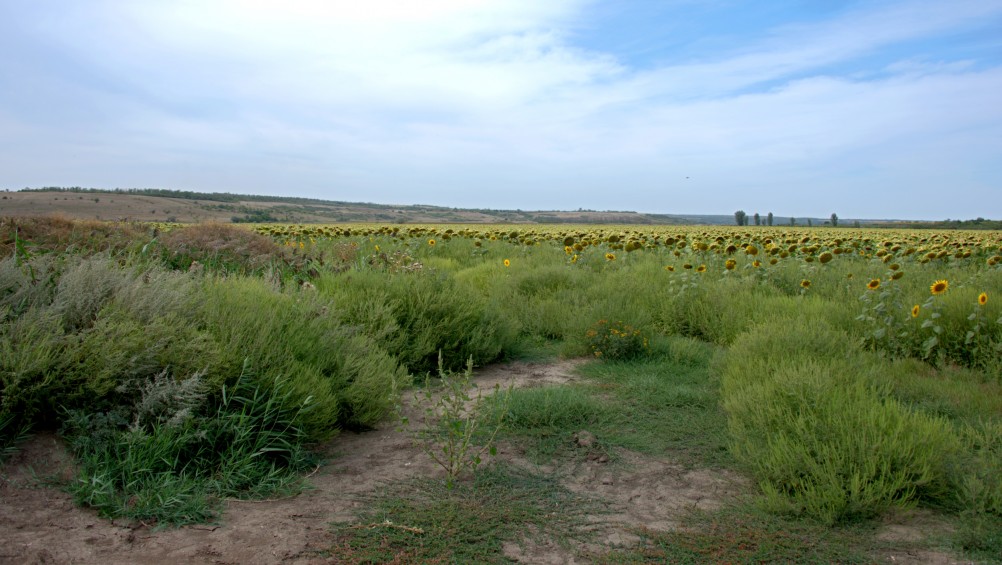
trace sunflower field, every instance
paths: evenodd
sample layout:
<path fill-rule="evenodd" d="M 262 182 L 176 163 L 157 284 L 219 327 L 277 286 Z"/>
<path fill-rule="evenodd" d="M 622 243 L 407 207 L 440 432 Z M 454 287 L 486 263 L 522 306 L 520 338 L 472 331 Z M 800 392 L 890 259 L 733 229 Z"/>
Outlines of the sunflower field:
<path fill-rule="evenodd" d="M 401 390 L 442 362 L 447 370 L 461 370 L 471 356 L 476 365 L 537 355 L 588 356 L 603 363 L 658 354 L 667 336 L 684 336 L 712 344 L 733 454 L 755 480 L 768 507 L 831 522 L 878 514 L 888 507 L 920 505 L 1002 516 L 1002 292 L 1002 233 L 836 228 L 354 224 L 336 225 L 175 226 L 102 224 L 36 219 L 1 219 L 0 241 L 0 441 L 6 449 L 30 428 L 61 427 L 75 442 L 85 473 L 108 474 L 111 459 L 143 458 L 157 436 L 170 435 L 178 447 L 143 488 L 179 488 L 178 500 L 210 492 L 262 492 L 292 488 L 295 474 L 310 463 L 302 448 L 346 429 L 365 429 L 389 415 Z M 269 461 L 238 484 L 181 485 L 233 461 L 208 461 L 214 445 L 233 444 L 241 412 L 289 433 L 246 440 L 266 444 Z M 102 482 L 102 492 L 80 492 L 79 499 L 112 515 L 136 511 L 137 485 L 123 480 Z M 234 389 L 267 409 L 231 402 Z M 218 430 L 208 439 L 197 431 Z"/>

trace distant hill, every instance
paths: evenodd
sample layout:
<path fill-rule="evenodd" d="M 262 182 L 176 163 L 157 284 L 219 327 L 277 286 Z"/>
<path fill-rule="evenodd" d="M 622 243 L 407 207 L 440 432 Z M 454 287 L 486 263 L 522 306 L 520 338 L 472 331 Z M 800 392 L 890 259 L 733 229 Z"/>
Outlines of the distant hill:
<path fill-rule="evenodd" d="M 208 221 L 235 222 L 330 223 L 355 222 L 400 223 L 536 223 L 695 224 L 710 223 L 723 224 L 734 221 L 731 216 L 697 216 L 646 214 L 628 211 L 542 211 L 467 209 L 422 205 L 391 205 L 321 200 L 317 199 L 148 189 L 108 190 L 100 189 L 47 187 L 0 193 L 0 215 L 37 215 L 60 214 L 75 218 L 110 220 L 167 221 L 186 223 Z"/>
<path fill-rule="evenodd" d="M 190 223 L 209 221 L 228 222 L 336 223 L 355 222 L 396 223 L 504 223 L 521 224 L 544 223 L 686 225 L 734 225 L 734 215 L 651 214 L 628 211 L 601 211 L 580 209 L 576 211 L 536 211 L 452 208 L 426 205 L 392 205 L 322 200 L 311 198 L 211 193 L 157 189 L 99 189 L 75 187 L 47 187 L 0 192 L 0 216 L 25 216 L 59 214 L 74 218 L 108 220 L 163 221 Z M 841 226 L 940 227 L 930 222 L 899 222 L 891 220 L 863 220 L 841 219 Z M 798 217 L 793 219 L 797 226 L 825 226 L 827 219 Z M 790 218 L 775 215 L 775 226 L 790 226 Z M 965 228 L 999 229 L 977 224 Z"/>

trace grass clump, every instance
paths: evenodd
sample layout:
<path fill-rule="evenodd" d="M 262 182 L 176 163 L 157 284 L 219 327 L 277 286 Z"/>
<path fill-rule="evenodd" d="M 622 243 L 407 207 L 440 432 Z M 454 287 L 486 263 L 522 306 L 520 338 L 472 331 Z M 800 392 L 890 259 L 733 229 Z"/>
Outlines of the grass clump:
<path fill-rule="evenodd" d="M 455 488 L 448 488 L 440 481 L 422 479 L 391 485 L 370 502 L 370 508 L 355 524 L 334 526 L 335 542 L 327 552 L 343 563 L 437 563 L 508 563 L 512 560 L 504 555 L 503 543 L 548 539 L 566 547 L 567 540 L 582 537 L 586 515 L 601 512 L 601 506 L 561 487 L 555 478 L 537 475 L 515 468 L 490 465 L 478 470 L 472 481 L 458 483 Z"/>
<path fill-rule="evenodd" d="M 217 398 L 206 397 L 193 376 L 194 385 L 163 384 L 169 381 L 154 381 L 145 390 L 140 404 L 145 411 L 130 415 L 119 409 L 97 414 L 78 410 L 68 412 L 62 432 L 80 463 L 79 477 L 68 486 L 78 503 L 95 508 L 101 516 L 126 518 L 153 524 L 174 526 L 210 520 L 217 516 L 219 502 L 226 497 L 259 497 L 298 492 L 302 485 L 297 474 L 316 463 L 304 447 L 306 435 L 298 425 L 302 412 L 310 409 L 308 402 L 293 407 L 286 381 L 277 378 L 268 390 L 258 385 L 248 370 L 233 387 L 224 387 Z"/>

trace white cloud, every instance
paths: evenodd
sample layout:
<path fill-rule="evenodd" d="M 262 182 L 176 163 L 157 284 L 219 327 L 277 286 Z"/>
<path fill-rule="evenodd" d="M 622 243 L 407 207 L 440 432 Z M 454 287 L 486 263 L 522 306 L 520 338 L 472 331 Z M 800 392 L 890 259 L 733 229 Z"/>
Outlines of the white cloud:
<path fill-rule="evenodd" d="M 94 79 L 87 85 L 52 73 L 66 101 L 102 110 L 91 126 L 69 132 L 63 167 L 98 179 L 98 167 L 123 173 L 133 183 L 236 191 L 295 185 L 313 190 L 313 196 L 350 197 L 322 192 L 328 185 L 375 191 L 363 199 L 499 207 L 578 207 L 726 213 L 696 191 L 755 193 L 800 207 L 789 214 L 813 212 L 807 186 L 859 195 L 860 212 L 901 206 L 900 199 L 879 204 L 867 195 L 898 180 L 911 191 L 929 190 L 937 170 L 978 187 L 999 186 L 999 172 L 984 165 L 1002 152 L 1002 113 L 992 94 L 1002 91 L 1000 68 L 969 60 L 945 60 L 906 48 L 901 59 L 853 74 L 853 64 L 887 47 L 955 33 L 1002 15 L 1000 1 L 865 3 L 830 20 L 775 29 L 754 42 L 704 56 L 701 61 L 644 70 L 633 69 L 629 60 L 575 47 L 568 32 L 590 5 L 578 0 L 291 1 L 131 2 L 109 0 L 86 5 L 73 4 L 36 21 L 31 32 L 63 45 Z M 20 145 L 60 149 L 49 130 Z M 78 148 L 87 146 L 95 168 L 87 170 Z M 623 194 L 641 195 L 641 200 L 623 200 Z"/>

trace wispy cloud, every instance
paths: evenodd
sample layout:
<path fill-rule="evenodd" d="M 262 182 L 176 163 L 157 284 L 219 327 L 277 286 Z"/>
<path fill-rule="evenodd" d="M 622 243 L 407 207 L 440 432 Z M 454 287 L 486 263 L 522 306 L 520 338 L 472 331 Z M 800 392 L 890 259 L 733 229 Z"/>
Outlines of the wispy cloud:
<path fill-rule="evenodd" d="M 953 211 L 931 201 L 943 182 L 961 183 L 972 195 L 1002 189 L 1002 173 L 988 164 L 1002 156 L 1002 112 L 992 93 L 1002 91 L 1002 69 L 996 56 L 953 58 L 939 47 L 971 31 L 1002 26 L 1002 1 L 904 1 L 864 3 L 806 24 L 796 18 L 686 60 L 661 65 L 637 64 L 626 54 L 580 47 L 573 32 L 596 6 L 584 1 L 453 0 L 348 2 L 292 1 L 143 2 L 99 0 L 86 5 L 64 2 L 1 14 L 23 56 L 0 55 L 5 87 L 0 94 L 0 163 L 9 184 L 171 185 L 210 190 L 298 191 L 332 198 L 517 208 L 576 207 L 723 213 L 760 206 L 792 214 L 823 213 L 817 191 L 839 195 L 841 216 L 971 216 L 970 205 L 960 202 Z M 913 195 L 911 199 L 875 197 L 880 192 Z M 1000 208 L 975 214 L 1002 216 Z"/>

